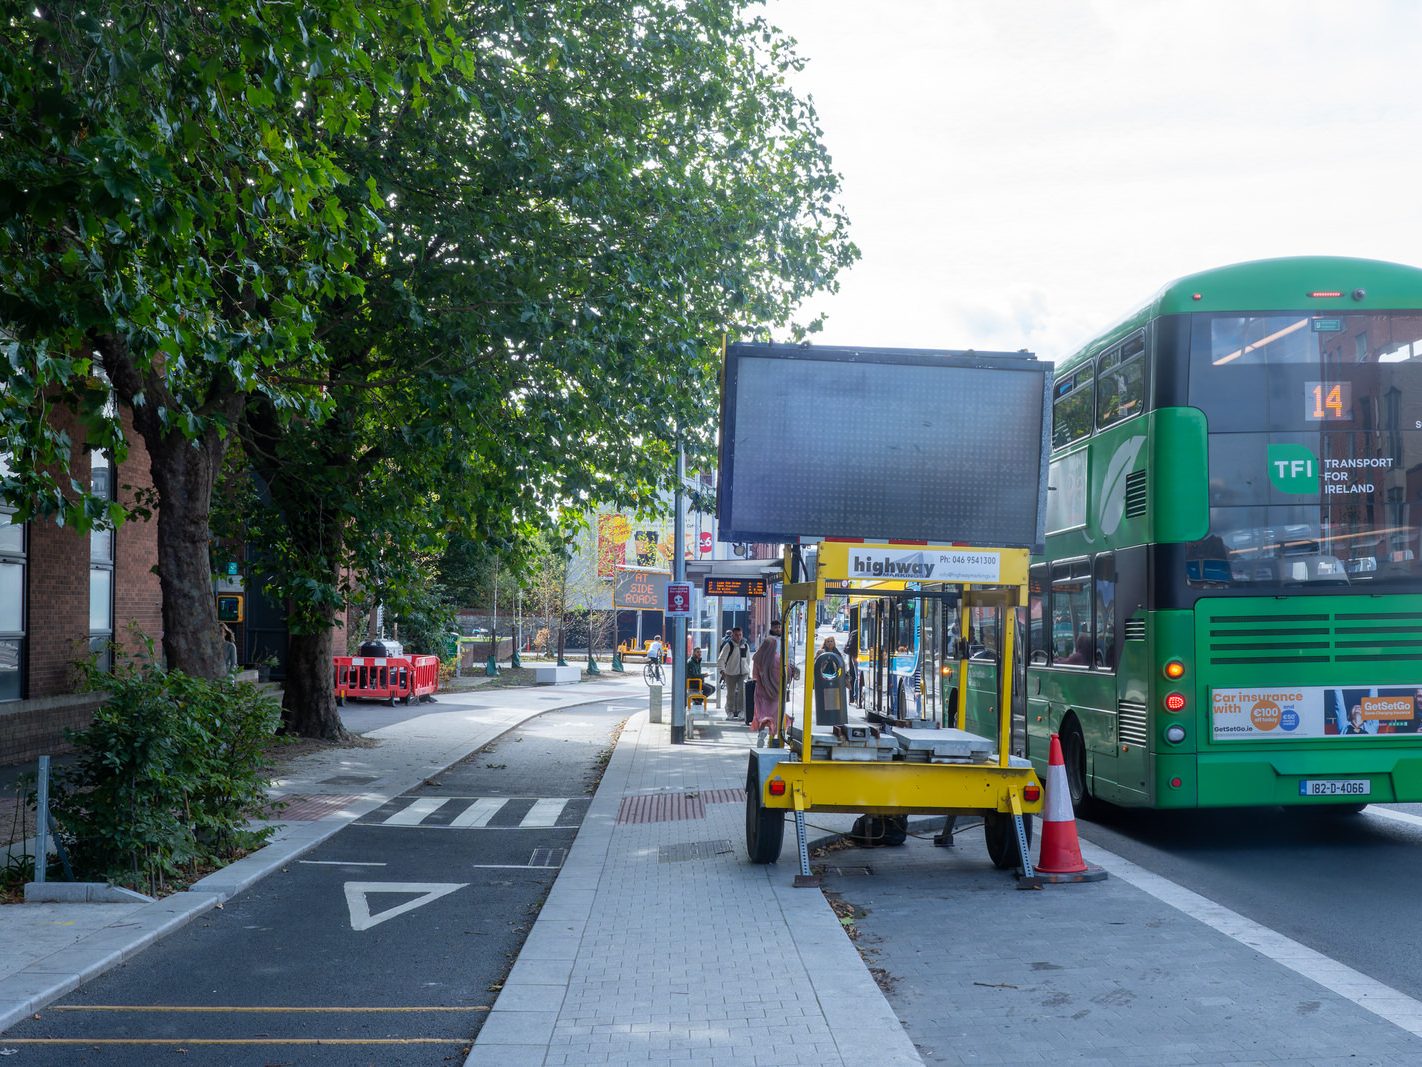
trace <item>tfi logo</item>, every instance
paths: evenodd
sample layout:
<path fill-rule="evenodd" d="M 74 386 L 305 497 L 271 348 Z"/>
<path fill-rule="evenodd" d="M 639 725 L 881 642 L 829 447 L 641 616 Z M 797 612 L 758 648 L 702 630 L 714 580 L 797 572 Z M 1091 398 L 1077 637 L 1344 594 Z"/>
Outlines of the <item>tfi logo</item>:
<path fill-rule="evenodd" d="M 1319 494 L 1319 480 L 1320 464 L 1318 458 L 1305 446 L 1293 444 L 1270 444 L 1267 450 L 1269 477 L 1274 487 L 1281 492 L 1293 494 Z"/>

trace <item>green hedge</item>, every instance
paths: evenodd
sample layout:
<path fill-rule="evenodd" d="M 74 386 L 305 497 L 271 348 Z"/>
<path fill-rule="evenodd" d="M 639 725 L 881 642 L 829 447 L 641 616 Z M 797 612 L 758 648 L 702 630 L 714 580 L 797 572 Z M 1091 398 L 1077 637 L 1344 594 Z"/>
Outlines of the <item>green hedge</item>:
<path fill-rule="evenodd" d="M 68 734 L 79 755 L 75 765 L 57 775 L 52 804 L 79 880 L 105 880 L 158 894 L 174 880 L 189 879 L 206 867 L 221 864 L 262 843 L 272 829 L 250 830 L 246 826 L 267 805 L 264 751 L 280 724 L 280 706 L 250 684 L 197 678 L 149 664 L 128 663 L 109 675 L 89 671 L 90 684 L 109 693 L 89 728 Z"/>

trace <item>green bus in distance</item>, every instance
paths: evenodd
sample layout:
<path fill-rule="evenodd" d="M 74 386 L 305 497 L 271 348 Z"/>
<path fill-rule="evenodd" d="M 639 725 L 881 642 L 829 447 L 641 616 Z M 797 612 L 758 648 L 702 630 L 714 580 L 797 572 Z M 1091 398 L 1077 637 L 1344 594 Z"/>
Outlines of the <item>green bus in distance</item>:
<path fill-rule="evenodd" d="M 1369 802 L 1422 802 L 1422 270 L 1376 261 L 1310 256 L 1245 263 L 1197 273 L 1166 286 L 1150 303 L 1057 365 L 1045 556 L 1033 560 L 1028 608 L 1018 610 L 1019 745 L 1043 773 L 1051 733 L 1061 734 L 1073 803 L 1079 813 L 1094 801 L 1159 808 L 1302 804 L 1356 812 Z M 992 733 L 996 657 L 969 663 L 965 727 Z"/>

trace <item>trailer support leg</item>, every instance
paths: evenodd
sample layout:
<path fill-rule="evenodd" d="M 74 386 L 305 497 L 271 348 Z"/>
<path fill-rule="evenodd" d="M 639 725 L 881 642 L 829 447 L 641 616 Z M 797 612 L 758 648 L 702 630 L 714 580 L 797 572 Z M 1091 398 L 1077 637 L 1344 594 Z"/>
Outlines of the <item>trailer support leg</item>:
<path fill-rule="evenodd" d="M 812 873 L 809 862 L 806 827 L 804 809 L 805 805 L 802 785 L 797 782 L 794 786 L 794 808 L 797 843 L 800 871 L 794 879 L 793 884 L 795 888 L 818 888 L 821 880 Z"/>
<path fill-rule="evenodd" d="M 1042 889 L 1042 882 L 1036 875 L 1031 861 L 1030 846 L 1027 839 L 1020 797 L 1015 790 L 1010 795 L 1013 819 L 1022 865 L 1017 881 L 1017 888 L 1025 890 Z"/>

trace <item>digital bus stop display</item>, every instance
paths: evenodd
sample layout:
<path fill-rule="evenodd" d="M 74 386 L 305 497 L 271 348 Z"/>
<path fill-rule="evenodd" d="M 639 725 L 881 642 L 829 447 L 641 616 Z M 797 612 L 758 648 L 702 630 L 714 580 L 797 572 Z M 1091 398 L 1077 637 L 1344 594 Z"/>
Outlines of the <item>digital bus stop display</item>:
<path fill-rule="evenodd" d="M 708 577 L 704 579 L 703 591 L 706 596 L 737 597 L 759 597 L 767 595 L 767 585 L 764 578 L 746 577 L 734 577 L 724 578 Z"/>
<path fill-rule="evenodd" d="M 723 398 L 718 512 L 720 541 L 776 541 L 820 537 L 946 541 L 1035 548 L 1042 545 L 1049 447 L 1051 365 L 1024 354 L 840 348 L 736 343 L 728 347 Z"/>

